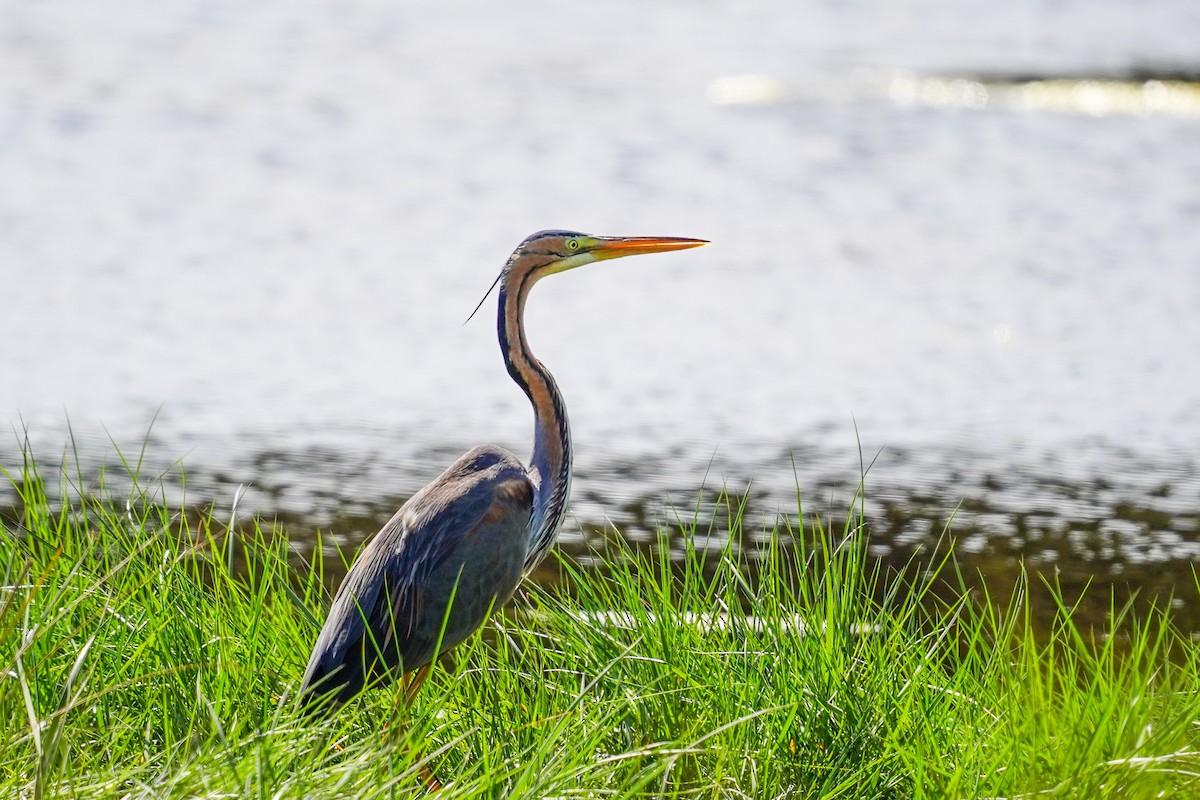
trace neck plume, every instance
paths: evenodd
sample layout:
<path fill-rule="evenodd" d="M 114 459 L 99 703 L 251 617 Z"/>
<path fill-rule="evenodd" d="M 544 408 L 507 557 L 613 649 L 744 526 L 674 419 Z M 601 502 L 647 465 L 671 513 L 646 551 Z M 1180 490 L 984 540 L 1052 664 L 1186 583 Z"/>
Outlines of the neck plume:
<path fill-rule="evenodd" d="M 530 528 L 531 536 L 524 570 L 527 574 L 544 558 L 552 546 L 558 529 L 565 516 L 571 476 L 572 451 L 568 419 L 564 401 L 551 374 L 529 349 L 524 333 L 523 316 L 526 297 L 536 278 L 530 270 L 513 270 L 502 280 L 499 298 L 498 331 L 501 349 L 509 374 L 529 398 L 535 415 L 534 444 L 529 471 L 535 487 Z"/>

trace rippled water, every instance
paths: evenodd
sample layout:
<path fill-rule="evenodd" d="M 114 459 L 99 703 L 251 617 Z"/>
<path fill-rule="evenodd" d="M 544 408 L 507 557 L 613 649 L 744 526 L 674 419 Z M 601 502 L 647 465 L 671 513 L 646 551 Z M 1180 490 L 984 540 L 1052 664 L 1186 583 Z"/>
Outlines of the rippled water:
<path fill-rule="evenodd" d="M 299 530 L 331 526 L 353 543 L 467 446 L 487 440 L 526 452 L 531 414 L 500 364 L 490 318 L 461 324 L 518 240 L 541 227 L 711 238 L 712 247 L 586 269 L 540 284 L 529 305 L 530 343 L 558 377 L 575 423 L 578 476 L 565 546 L 577 549 L 608 520 L 638 535 L 715 486 L 751 492 L 758 513 L 793 512 L 797 486 L 809 511 L 842 513 L 858 481 L 862 448 L 876 551 L 898 559 L 937 536 L 952 513 L 960 552 L 988 574 L 1009 575 L 1020 558 L 1044 570 L 1156 591 L 1190 585 L 1200 514 L 1200 139 L 1194 107 L 1200 8 L 1191 2 L 965 4 L 909 1 L 885 4 L 760 3 L 555 5 L 335 3 L 0 3 L 0 415 L 25 430 L 43 459 L 62 453 L 71 427 L 87 472 L 146 439 L 153 470 L 184 459 L 190 501 L 228 505 L 245 484 L 239 509 L 280 515 Z M 17 462 L 18 435 L 0 441 L 0 464 Z"/>

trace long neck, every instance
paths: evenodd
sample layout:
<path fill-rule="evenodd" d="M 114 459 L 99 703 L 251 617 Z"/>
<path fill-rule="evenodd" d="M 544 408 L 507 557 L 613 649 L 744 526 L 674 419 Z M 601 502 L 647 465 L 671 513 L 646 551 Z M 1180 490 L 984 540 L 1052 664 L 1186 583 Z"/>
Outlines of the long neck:
<path fill-rule="evenodd" d="M 529 349 L 524 333 L 523 316 L 526 296 L 535 279 L 526 271 L 512 282 L 502 281 L 499 299 L 498 332 L 501 349 L 509 374 L 528 396 L 535 415 L 534 445 L 529 472 L 535 488 L 530 529 L 531 537 L 524 569 L 529 572 L 543 559 L 552 546 L 558 529 L 565 515 L 571 476 L 572 451 L 567 413 L 563 399 L 551 374 Z"/>

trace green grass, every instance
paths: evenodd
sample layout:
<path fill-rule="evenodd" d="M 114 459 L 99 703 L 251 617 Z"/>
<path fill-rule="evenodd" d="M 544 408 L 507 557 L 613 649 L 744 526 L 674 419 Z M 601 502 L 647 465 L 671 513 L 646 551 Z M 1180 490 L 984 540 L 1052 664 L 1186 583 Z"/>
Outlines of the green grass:
<path fill-rule="evenodd" d="M 967 589 L 950 559 L 887 575 L 867 557 L 857 514 L 800 532 L 782 522 L 761 554 L 697 547 L 696 541 L 740 540 L 741 510 L 730 508 L 730 530 L 674 530 L 674 559 L 664 546 L 635 552 L 613 535 L 600 571 L 563 564 L 565 592 L 528 588 L 510 611 L 453 653 L 453 665 L 435 671 L 410 713 L 396 710 L 394 690 L 375 690 L 326 722 L 305 722 L 294 708 L 294 692 L 328 599 L 319 568 L 296 570 L 285 532 L 255 527 L 229 537 L 220 515 L 181 514 L 164 507 L 153 481 L 115 493 L 62 478 L 66 502 L 51 501 L 30 460 L 7 474 L 21 502 L 0 528 L 0 797 L 422 797 L 421 765 L 426 761 L 446 785 L 438 797 L 1087 797 L 1200 796 L 1200 645 L 1177 633 L 1166 610 L 1142 615 L 1113 607 L 1108 631 L 1080 630 L 1060 592 L 1054 629 L 1035 632 L 1025 585 L 1004 599 Z"/>

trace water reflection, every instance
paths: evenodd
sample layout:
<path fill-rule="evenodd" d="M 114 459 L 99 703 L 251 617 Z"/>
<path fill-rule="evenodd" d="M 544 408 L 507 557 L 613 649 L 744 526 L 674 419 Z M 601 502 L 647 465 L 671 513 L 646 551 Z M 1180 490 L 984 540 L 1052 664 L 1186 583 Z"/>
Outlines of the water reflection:
<path fill-rule="evenodd" d="M 1187 118 L 1200 117 L 1200 79 L 1192 73 L 1142 73 L 1119 77 L 1075 77 L 977 78 L 925 75 L 905 70 L 857 70 L 845 79 L 806 84 L 763 75 L 726 76 L 710 80 L 705 96 L 716 105 L 762 105 L 810 101 L 817 97 L 849 101 L 884 98 L 899 106 L 975 110 L 990 109 L 1076 113 L 1092 116 L 1131 115 L 1135 116 L 1160 115 Z"/>

